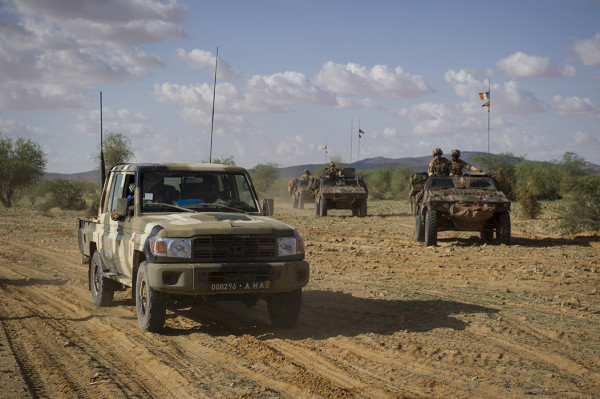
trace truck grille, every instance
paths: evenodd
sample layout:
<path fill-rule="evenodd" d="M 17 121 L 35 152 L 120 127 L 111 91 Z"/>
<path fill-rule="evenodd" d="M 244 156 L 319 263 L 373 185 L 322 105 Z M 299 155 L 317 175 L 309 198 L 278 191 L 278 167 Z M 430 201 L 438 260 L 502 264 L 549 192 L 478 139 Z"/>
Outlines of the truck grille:
<path fill-rule="evenodd" d="M 193 240 L 193 258 L 197 261 L 219 261 L 264 260 L 273 258 L 277 256 L 277 241 L 275 236 L 258 236 L 254 235 L 250 236 L 240 235 L 227 235 L 225 236 L 216 236 L 198 237 Z"/>

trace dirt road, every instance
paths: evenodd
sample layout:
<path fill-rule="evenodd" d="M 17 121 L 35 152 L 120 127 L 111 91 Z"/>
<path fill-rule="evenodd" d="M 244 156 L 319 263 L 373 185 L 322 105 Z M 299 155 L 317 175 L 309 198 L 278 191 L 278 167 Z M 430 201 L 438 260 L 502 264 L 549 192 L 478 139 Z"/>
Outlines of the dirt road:
<path fill-rule="evenodd" d="M 299 325 L 294 330 L 272 330 L 263 301 L 250 310 L 237 303 L 225 303 L 194 309 L 186 308 L 169 311 L 164 335 L 139 332 L 129 290 L 117 293 L 114 307 L 94 308 L 87 287 L 87 268 L 81 264 L 77 245 L 75 213 L 55 211 L 48 217 L 28 209 L 0 209 L 0 397 L 5 398 L 312 398 L 524 398 L 600 398 L 600 239 L 594 233 L 566 239 L 553 232 L 550 219 L 533 222 L 513 218 L 513 246 L 484 245 L 474 234 L 440 233 L 439 247 L 427 248 L 413 240 L 414 221 L 407 204 L 371 202 L 367 218 L 351 218 L 348 211 L 331 211 L 327 218 L 315 218 L 312 205 L 305 209 L 277 208 L 276 217 L 296 227 L 307 242 L 307 258 L 311 265 L 311 281 L 305 290 Z"/>

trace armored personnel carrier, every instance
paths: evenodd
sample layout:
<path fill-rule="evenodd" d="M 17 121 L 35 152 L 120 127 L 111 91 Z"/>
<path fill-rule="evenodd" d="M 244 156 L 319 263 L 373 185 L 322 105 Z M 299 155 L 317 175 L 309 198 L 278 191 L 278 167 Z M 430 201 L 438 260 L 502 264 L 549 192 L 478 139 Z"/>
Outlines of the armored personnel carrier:
<path fill-rule="evenodd" d="M 486 241 L 493 241 L 495 231 L 497 243 L 509 244 L 511 232 L 510 210 L 511 202 L 505 195 L 506 187 L 503 192 L 497 187 L 502 181 L 482 173 L 474 173 L 468 175 L 443 177 L 431 176 L 427 178 L 422 188 L 414 195 L 416 202 L 415 225 L 415 239 L 429 246 L 437 245 L 438 231 L 452 230 L 457 231 L 479 231 L 482 239 Z"/>
<path fill-rule="evenodd" d="M 327 216 L 328 209 L 351 209 L 353 216 L 363 217 L 367 215 L 367 202 L 368 192 L 367 187 L 363 180 L 356 176 L 356 172 L 354 168 L 344 168 L 334 176 L 328 177 L 323 177 L 316 179 L 312 187 L 314 192 L 315 204 L 315 211 L 317 216 Z"/>

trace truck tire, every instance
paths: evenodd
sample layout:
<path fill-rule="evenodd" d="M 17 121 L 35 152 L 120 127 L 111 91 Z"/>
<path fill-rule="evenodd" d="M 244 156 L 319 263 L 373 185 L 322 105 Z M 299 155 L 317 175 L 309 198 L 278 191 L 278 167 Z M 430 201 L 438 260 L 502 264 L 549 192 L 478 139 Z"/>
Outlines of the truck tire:
<path fill-rule="evenodd" d="M 437 244 L 438 222 L 438 218 L 437 211 L 433 210 L 429 210 L 426 212 L 425 225 L 425 246 L 436 246 Z"/>
<path fill-rule="evenodd" d="M 357 217 L 359 214 L 359 205 L 360 204 L 357 203 L 353 204 L 351 209 L 352 211 L 352 215 L 353 217 Z"/>
<path fill-rule="evenodd" d="M 290 292 L 272 294 L 267 300 L 267 307 L 269 318 L 273 327 L 280 328 L 291 328 L 295 326 L 299 317 L 301 306 L 302 294 L 302 290 L 298 288 L 298 290 Z"/>
<path fill-rule="evenodd" d="M 498 224 L 496 230 L 496 235 L 497 239 L 500 244 L 510 245 L 511 229 L 511 223 L 510 216 L 509 212 L 505 212 L 498 214 Z"/>
<path fill-rule="evenodd" d="M 366 217 L 367 215 L 367 201 L 368 200 L 364 199 L 360 202 L 360 205 L 358 211 L 358 217 Z"/>
<path fill-rule="evenodd" d="M 415 240 L 418 242 L 424 242 L 425 240 L 425 232 L 424 225 L 421 213 L 419 209 L 417 209 L 415 216 Z"/>
<path fill-rule="evenodd" d="M 323 217 L 327 216 L 327 201 L 325 198 L 321 198 L 319 202 L 319 216 Z"/>
<path fill-rule="evenodd" d="M 114 297 L 115 286 L 115 282 L 103 276 L 102 261 L 99 253 L 95 251 L 91 260 L 89 272 L 89 284 L 94 305 L 102 307 L 111 305 Z"/>
<path fill-rule="evenodd" d="M 300 209 L 304 209 L 304 200 L 303 195 L 300 195 L 298 199 L 298 208 Z"/>
<path fill-rule="evenodd" d="M 136 281 L 136 303 L 137 315 L 139 326 L 142 331 L 157 332 L 163 329 L 166 316 L 166 305 L 160 293 L 149 286 L 148 281 L 147 263 L 143 262 L 138 269 Z"/>

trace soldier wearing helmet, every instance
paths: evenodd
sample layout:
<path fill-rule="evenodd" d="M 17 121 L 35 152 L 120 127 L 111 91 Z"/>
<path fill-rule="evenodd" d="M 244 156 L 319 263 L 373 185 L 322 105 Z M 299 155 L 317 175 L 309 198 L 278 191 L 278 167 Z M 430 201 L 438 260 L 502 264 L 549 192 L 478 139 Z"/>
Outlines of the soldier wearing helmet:
<path fill-rule="evenodd" d="M 326 178 L 333 180 L 336 179 L 336 178 L 338 174 L 338 170 L 336 167 L 334 162 L 330 162 L 329 167 L 329 168 L 325 170 L 324 174 Z"/>
<path fill-rule="evenodd" d="M 299 179 L 300 180 L 309 180 L 311 176 L 311 172 L 307 169 L 306 170 L 305 168 L 304 173 Z"/>
<path fill-rule="evenodd" d="M 451 168 L 451 164 L 449 160 L 441 156 L 444 154 L 440 148 L 435 148 L 432 153 L 434 159 L 430 163 L 428 169 L 428 176 L 448 176 Z"/>
<path fill-rule="evenodd" d="M 469 164 L 466 162 L 460 159 L 460 150 L 455 149 L 451 151 L 451 162 L 450 175 L 455 176 L 461 176 L 463 169 L 474 171 L 481 172 L 482 170 Z"/>

